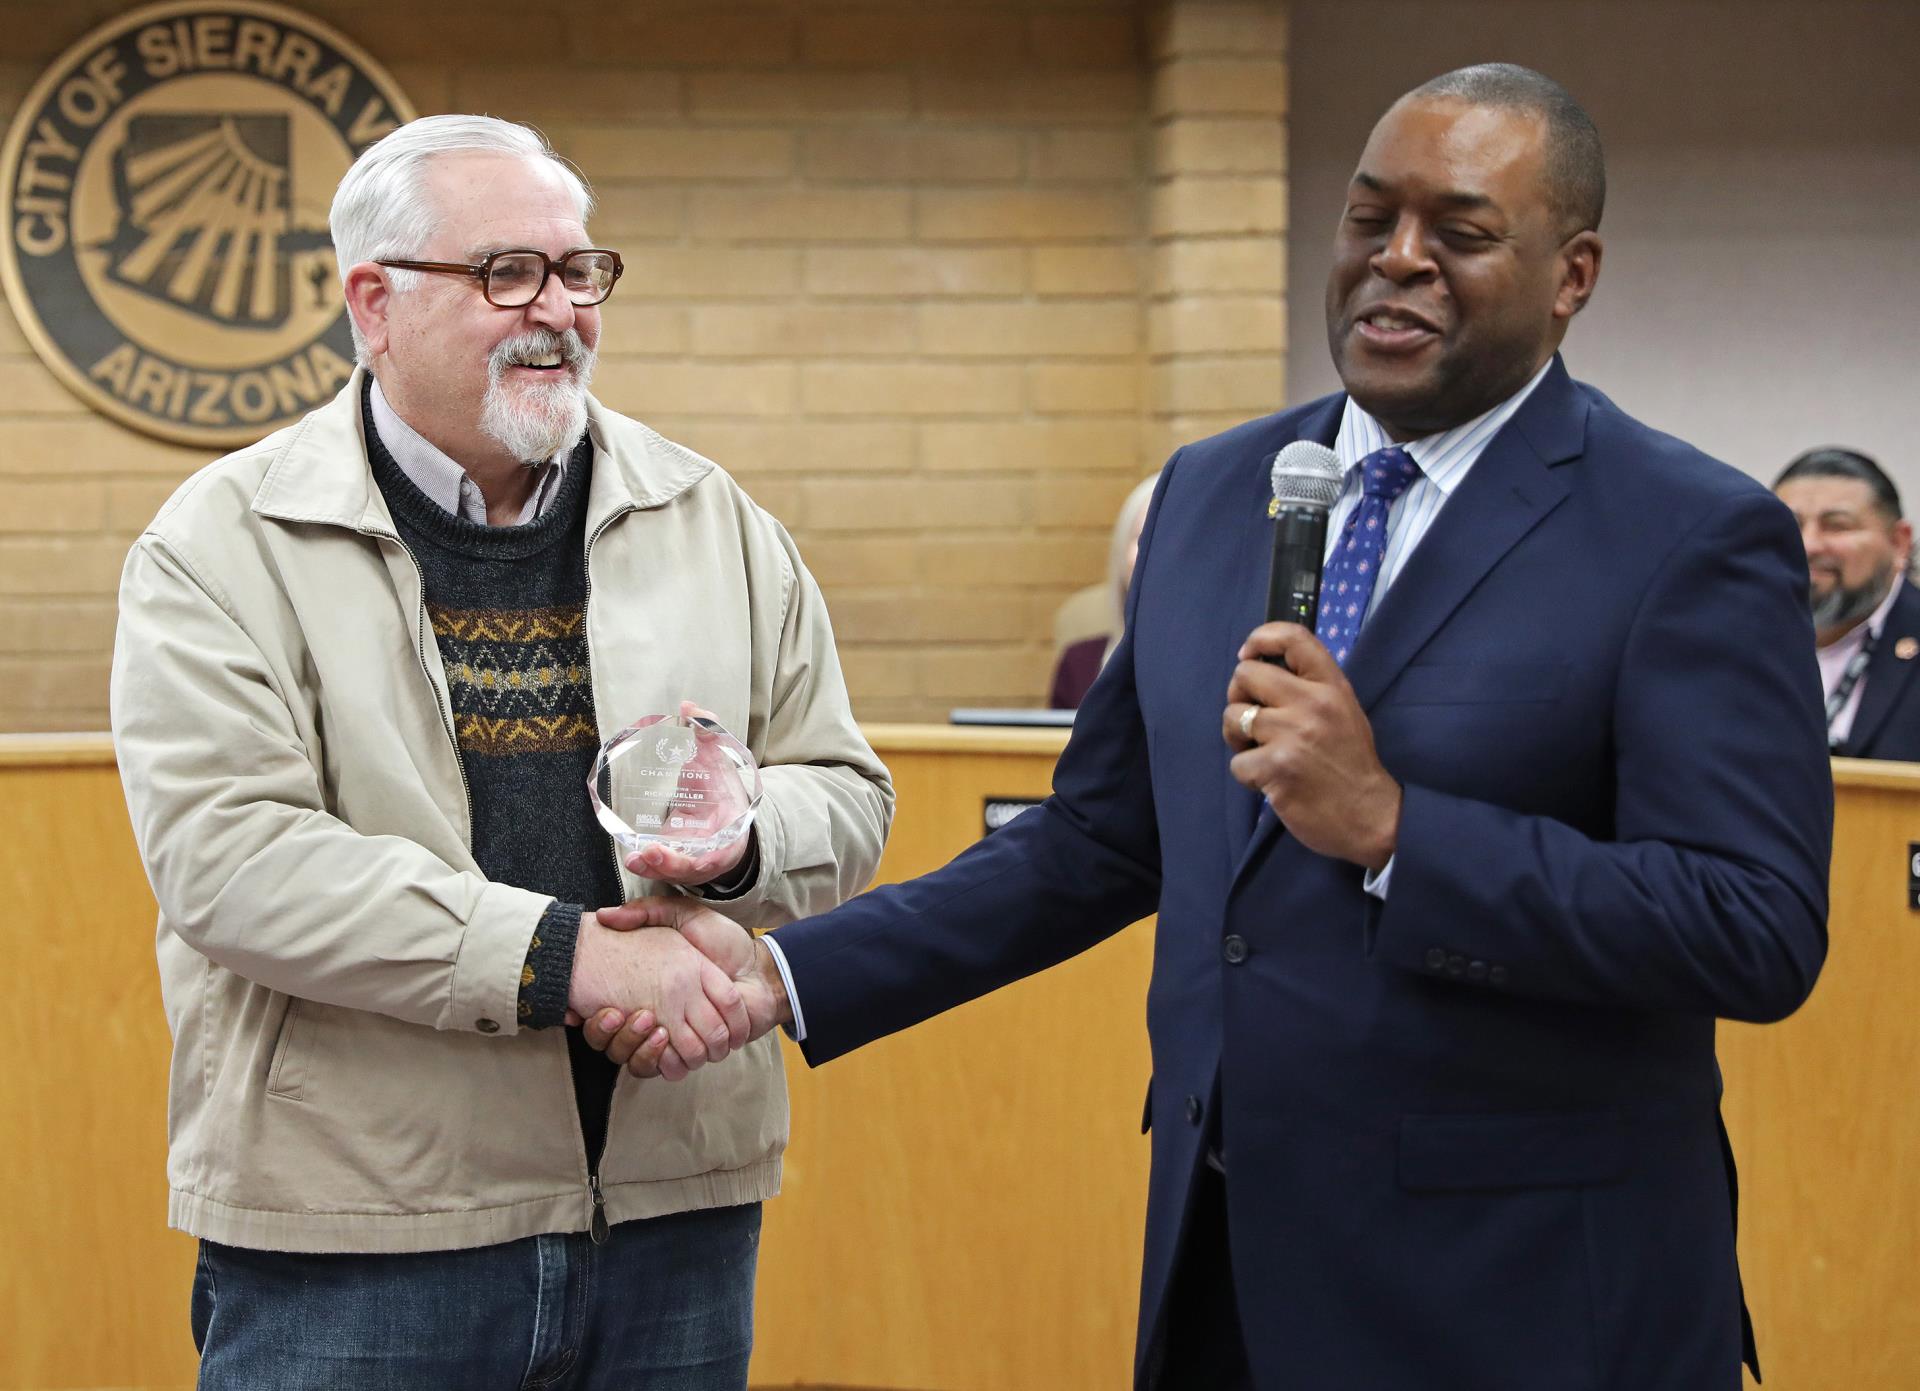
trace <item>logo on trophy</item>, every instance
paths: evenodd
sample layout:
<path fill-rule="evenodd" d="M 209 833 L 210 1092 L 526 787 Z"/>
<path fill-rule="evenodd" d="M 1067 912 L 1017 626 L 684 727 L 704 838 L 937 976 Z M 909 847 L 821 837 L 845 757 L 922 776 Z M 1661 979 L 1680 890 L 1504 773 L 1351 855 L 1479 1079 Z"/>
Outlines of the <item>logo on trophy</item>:
<path fill-rule="evenodd" d="M 692 858 L 735 844 L 750 830 L 763 791 L 758 765 L 744 744 L 714 718 L 685 705 L 679 715 L 651 715 L 634 722 L 601 745 L 588 781 L 588 792 L 597 820 L 627 854 L 657 844 Z"/>

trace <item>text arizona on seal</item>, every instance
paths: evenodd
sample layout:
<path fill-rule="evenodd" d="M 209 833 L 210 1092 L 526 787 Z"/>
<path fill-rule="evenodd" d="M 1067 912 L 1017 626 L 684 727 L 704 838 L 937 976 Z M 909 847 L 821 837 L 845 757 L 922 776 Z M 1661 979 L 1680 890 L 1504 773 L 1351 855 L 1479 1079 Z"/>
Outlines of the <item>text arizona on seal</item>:
<path fill-rule="evenodd" d="M 0 238 L 0 281 L 30 343 L 53 372 L 94 407 L 139 430 L 175 441 L 224 449 L 247 443 L 295 419 L 333 394 L 351 371 L 352 351 L 326 222 L 331 193 L 357 154 L 414 113 L 390 76 L 347 39 L 293 10 L 248 0 L 216 5 L 168 1 L 123 14 L 84 37 L 49 68 L 22 103 L 0 157 L 9 199 L 7 236 Z"/>

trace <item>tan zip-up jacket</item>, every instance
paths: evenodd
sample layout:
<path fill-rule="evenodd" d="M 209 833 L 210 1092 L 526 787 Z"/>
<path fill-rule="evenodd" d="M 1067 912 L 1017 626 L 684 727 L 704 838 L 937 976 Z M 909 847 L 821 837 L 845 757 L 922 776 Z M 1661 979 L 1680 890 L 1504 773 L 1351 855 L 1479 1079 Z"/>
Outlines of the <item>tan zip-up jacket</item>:
<path fill-rule="evenodd" d="M 159 905 L 158 955 L 173 1046 L 169 1114 L 170 1223 L 200 1237 L 256 1249 L 398 1252 L 469 1247 L 589 1227 L 593 1206 L 563 1031 L 517 1028 L 518 975 L 548 897 L 483 878 L 470 854 L 468 808 L 441 662 L 425 613 L 419 569 L 399 538 L 365 457 L 358 372 L 333 402 L 258 444 L 217 461 L 185 483 L 135 544 L 124 569 L 112 680 L 112 724 L 134 832 Z M 744 739 L 764 768 L 757 884 L 720 909 L 756 930 L 829 908 L 864 887 L 875 871 L 893 808 L 891 781 L 853 721 L 822 597 L 784 530 L 713 463 L 594 403 L 588 416 L 595 450 L 587 517 L 587 627 L 601 736 L 694 699 Z M 760 1200 L 777 1192 L 788 1117 L 779 1046 L 771 1036 L 681 1084 L 619 1080 L 601 1178 L 608 1221 Z"/>

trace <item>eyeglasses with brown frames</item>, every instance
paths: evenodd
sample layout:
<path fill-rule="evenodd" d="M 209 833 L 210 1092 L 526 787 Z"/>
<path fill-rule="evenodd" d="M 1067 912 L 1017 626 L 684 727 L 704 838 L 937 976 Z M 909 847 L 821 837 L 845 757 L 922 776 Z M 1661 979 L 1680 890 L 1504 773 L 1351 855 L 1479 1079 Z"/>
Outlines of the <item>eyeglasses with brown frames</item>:
<path fill-rule="evenodd" d="M 607 249 L 576 249 L 555 260 L 535 249 L 509 249 L 492 252 L 477 264 L 391 259 L 380 259 L 374 263 L 388 268 L 469 276 L 479 280 L 485 299 L 497 308 L 519 308 L 532 303 L 543 291 L 549 277 L 557 272 L 572 304 L 580 308 L 600 304 L 609 297 L 624 268 L 620 254 Z"/>

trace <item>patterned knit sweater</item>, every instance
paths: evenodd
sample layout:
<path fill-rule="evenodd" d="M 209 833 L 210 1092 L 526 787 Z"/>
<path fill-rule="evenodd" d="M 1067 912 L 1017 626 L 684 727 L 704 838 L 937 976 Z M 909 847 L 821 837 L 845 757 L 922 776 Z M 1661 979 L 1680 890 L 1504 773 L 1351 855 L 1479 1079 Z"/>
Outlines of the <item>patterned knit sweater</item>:
<path fill-rule="evenodd" d="M 585 631 L 585 515 L 593 446 L 584 439 L 568 462 L 559 491 L 532 523 L 500 527 L 479 525 L 449 513 L 412 483 L 380 442 L 369 410 L 362 404 L 370 464 L 401 538 L 421 568 L 428 613 L 445 671 L 459 755 L 469 795 L 473 855 L 486 878 L 556 897 L 537 928 L 522 976 L 519 1010 L 524 1027 L 559 1025 L 564 1014 L 580 914 L 623 900 L 613 845 L 593 817 L 585 788 L 598 745 Z M 617 1069 L 570 1028 L 567 1037 L 589 1161 L 597 1166 Z"/>

